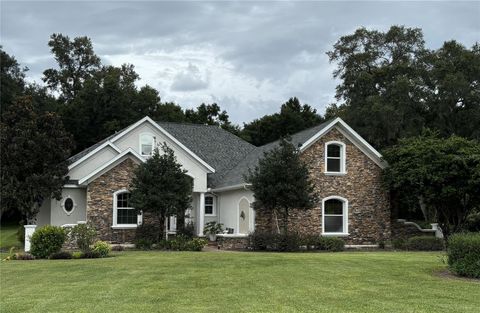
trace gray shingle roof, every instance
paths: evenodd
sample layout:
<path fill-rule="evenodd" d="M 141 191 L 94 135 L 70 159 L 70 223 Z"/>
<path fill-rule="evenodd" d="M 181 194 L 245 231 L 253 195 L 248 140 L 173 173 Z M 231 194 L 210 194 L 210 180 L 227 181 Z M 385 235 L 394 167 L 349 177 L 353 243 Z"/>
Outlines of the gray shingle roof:
<path fill-rule="evenodd" d="M 248 173 L 248 169 L 253 169 L 258 163 L 259 159 L 263 157 L 264 153 L 271 150 L 279 144 L 279 140 L 259 147 L 256 147 L 240 138 L 216 126 L 196 124 L 191 124 L 164 122 L 157 122 L 157 124 L 172 135 L 189 149 L 214 168 L 216 172 L 208 175 L 208 187 L 214 188 L 218 188 L 236 185 L 244 183 L 243 175 Z M 327 126 L 332 121 L 328 121 L 324 123 L 297 133 L 291 136 L 292 142 L 295 146 L 299 147 L 315 134 Z M 70 165 L 115 136 L 118 132 L 99 142 L 69 158 Z"/>

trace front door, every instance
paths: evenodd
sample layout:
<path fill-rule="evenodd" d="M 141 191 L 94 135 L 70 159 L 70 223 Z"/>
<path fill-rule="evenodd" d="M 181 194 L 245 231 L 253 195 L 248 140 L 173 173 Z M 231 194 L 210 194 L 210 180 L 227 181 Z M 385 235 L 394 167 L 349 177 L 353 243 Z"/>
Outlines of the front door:
<path fill-rule="evenodd" d="M 239 208 L 238 212 L 239 216 L 239 233 L 244 234 L 245 234 L 249 233 L 249 229 L 250 211 L 250 204 L 248 200 L 244 198 L 240 200 L 239 204 Z"/>

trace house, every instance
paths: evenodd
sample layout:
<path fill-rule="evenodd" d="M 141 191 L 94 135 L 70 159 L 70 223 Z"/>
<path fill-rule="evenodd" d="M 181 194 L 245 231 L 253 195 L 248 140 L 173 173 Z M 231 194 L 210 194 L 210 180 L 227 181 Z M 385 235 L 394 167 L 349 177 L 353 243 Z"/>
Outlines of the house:
<path fill-rule="evenodd" d="M 100 239 L 119 243 L 132 242 L 138 225 L 142 223 L 143 217 L 136 214 L 129 204 L 129 187 L 134 168 L 149 158 L 155 146 L 165 142 L 174 152 L 178 161 L 193 179 L 193 193 L 191 209 L 187 213 L 193 223 L 197 236 L 204 236 L 204 224 L 212 220 L 222 223 L 231 230 L 226 236 L 242 238 L 252 231 L 271 229 L 272 217 L 252 209 L 253 194 L 242 177 L 249 169 L 254 167 L 265 152 L 276 146 L 278 142 L 256 147 L 216 126 L 156 122 L 146 117 L 70 158 L 69 172 L 70 182 L 63 187 L 61 200 L 52 199 L 43 203 L 36 221 L 37 226 L 48 224 L 66 226 L 86 221 L 91 222 L 97 229 Z M 387 193 L 381 185 L 381 171 L 386 165 L 378 152 L 339 117 L 317 126 L 292 135 L 292 141 L 301 150 L 301 157 L 307 164 L 320 200 L 315 208 L 308 210 L 294 210 L 290 217 L 290 227 L 300 232 L 344 237 L 347 243 L 354 245 L 371 245 L 390 238 L 390 213 Z M 175 218 L 171 217 L 168 224 L 168 232 L 175 233 Z"/>

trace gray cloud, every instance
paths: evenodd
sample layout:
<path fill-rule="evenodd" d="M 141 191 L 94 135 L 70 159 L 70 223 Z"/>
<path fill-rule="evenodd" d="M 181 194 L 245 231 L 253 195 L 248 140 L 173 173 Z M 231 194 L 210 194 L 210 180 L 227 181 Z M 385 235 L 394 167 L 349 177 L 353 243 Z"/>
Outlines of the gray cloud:
<path fill-rule="evenodd" d="M 147 83 L 160 91 L 162 99 L 177 102 L 184 107 L 193 107 L 203 102 L 217 102 L 228 111 L 233 121 L 241 123 L 278 110 L 280 104 L 295 95 L 321 112 L 334 98 L 336 81 L 332 77 L 333 65 L 329 63 L 326 53 L 340 36 L 350 33 L 361 26 L 386 30 L 390 25 L 397 24 L 422 28 L 428 47 L 437 48 L 446 40 L 454 39 L 468 46 L 480 39 L 480 2 L 247 2 L 120 2 L 116 1 L 98 2 L 2 2 L 1 21 L 1 38 L 4 49 L 30 68 L 29 79 L 38 81 L 45 69 L 55 65 L 47 44 L 50 34 L 58 32 L 74 37 L 86 35 L 92 38 L 95 50 L 105 63 L 117 65 L 124 63 L 134 64 L 142 79 L 141 84 Z"/>

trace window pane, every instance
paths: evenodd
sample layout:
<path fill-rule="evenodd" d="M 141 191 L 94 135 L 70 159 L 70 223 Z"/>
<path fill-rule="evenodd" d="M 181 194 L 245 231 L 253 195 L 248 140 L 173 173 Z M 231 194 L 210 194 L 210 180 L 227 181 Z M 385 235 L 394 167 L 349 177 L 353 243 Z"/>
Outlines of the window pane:
<path fill-rule="evenodd" d="M 327 171 L 330 172 L 340 172 L 340 159 L 327 159 Z"/>
<path fill-rule="evenodd" d="M 150 155 L 152 154 L 153 146 L 150 144 L 142 144 L 141 149 L 141 154 L 144 155 Z"/>
<path fill-rule="evenodd" d="M 324 214 L 334 214 L 339 215 L 343 214 L 343 202 L 339 200 L 335 199 L 333 199 L 325 201 Z"/>
<path fill-rule="evenodd" d="M 339 146 L 341 145 L 331 144 L 327 146 L 327 156 L 330 157 L 340 157 L 340 153 L 341 147 Z"/>
<path fill-rule="evenodd" d="M 213 214 L 213 206 L 209 205 L 206 205 L 205 208 L 205 214 Z"/>
<path fill-rule="evenodd" d="M 125 192 L 117 195 L 117 206 L 118 208 L 129 207 L 129 202 L 130 194 Z"/>
<path fill-rule="evenodd" d="M 205 204 L 208 205 L 212 205 L 213 203 L 213 197 L 209 196 L 205 197 Z"/>
<path fill-rule="evenodd" d="M 133 209 L 117 209 L 117 224 L 137 224 L 137 215 L 135 210 Z"/>
<path fill-rule="evenodd" d="M 324 228 L 324 232 L 331 233 L 342 233 L 343 231 L 343 216 L 325 216 L 324 219 L 324 224 L 325 222 Z"/>

